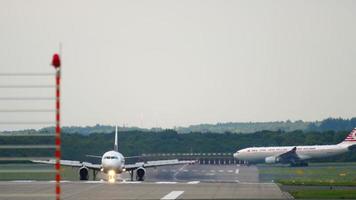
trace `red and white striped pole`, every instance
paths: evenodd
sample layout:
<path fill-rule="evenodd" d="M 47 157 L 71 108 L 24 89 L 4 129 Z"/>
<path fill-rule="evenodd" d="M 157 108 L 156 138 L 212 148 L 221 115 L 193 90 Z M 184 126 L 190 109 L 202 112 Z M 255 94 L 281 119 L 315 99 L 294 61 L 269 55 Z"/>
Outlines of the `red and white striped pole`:
<path fill-rule="evenodd" d="M 55 153 L 56 162 L 55 166 L 56 172 L 56 186 L 55 190 L 56 196 L 56 200 L 60 200 L 60 191 L 61 193 L 60 182 L 61 178 L 60 174 L 60 170 L 61 150 L 61 138 L 60 117 L 60 81 L 61 77 L 60 68 L 61 63 L 59 54 L 53 54 L 52 64 L 56 71 L 55 79 L 56 85 L 56 93 L 55 91 L 56 97 L 56 114 L 55 119 L 56 117 L 55 138 L 55 144 L 56 148 Z"/>

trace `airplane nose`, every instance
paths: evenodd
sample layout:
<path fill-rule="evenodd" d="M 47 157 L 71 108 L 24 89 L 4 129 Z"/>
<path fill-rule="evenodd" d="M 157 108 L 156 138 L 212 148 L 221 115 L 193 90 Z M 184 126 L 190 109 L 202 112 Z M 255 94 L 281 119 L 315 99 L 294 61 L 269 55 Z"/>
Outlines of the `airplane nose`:
<path fill-rule="evenodd" d="M 103 164 L 104 168 L 113 169 L 122 168 L 122 165 L 121 161 L 115 160 L 112 160 L 108 161 L 104 163 Z"/>
<path fill-rule="evenodd" d="M 233 154 L 233 157 L 236 158 L 238 157 L 238 152 L 237 152 Z"/>

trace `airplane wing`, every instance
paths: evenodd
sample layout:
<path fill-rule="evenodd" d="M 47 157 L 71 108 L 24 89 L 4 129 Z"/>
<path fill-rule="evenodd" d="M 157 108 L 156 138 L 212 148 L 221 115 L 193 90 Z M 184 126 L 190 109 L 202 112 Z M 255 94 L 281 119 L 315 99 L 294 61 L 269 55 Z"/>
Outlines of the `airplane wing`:
<path fill-rule="evenodd" d="M 87 167 L 88 169 L 99 170 L 100 170 L 102 166 L 99 164 L 93 164 L 88 162 L 84 162 L 68 160 L 60 160 L 60 165 L 64 166 L 79 167 Z M 54 165 L 56 164 L 56 160 L 52 160 L 54 159 L 50 160 L 31 160 L 31 162 L 36 163 L 46 164 L 50 164 Z"/>
<path fill-rule="evenodd" d="M 296 153 L 297 147 L 295 147 L 290 150 L 284 153 L 277 156 L 277 157 L 281 163 L 291 163 L 289 162 L 295 163 L 295 162 L 300 160 L 299 156 Z"/>
<path fill-rule="evenodd" d="M 140 155 L 142 156 L 127 156 L 123 157 L 126 159 L 139 158 L 143 158 L 148 156 L 146 156 Z M 102 157 L 103 156 L 93 155 L 86 155 L 86 157 L 98 158 L 101 159 Z"/>
<path fill-rule="evenodd" d="M 86 157 L 98 158 L 101 159 L 102 157 L 103 156 L 91 155 L 86 155 Z"/>
<path fill-rule="evenodd" d="M 197 161 L 179 161 L 176 159 L 172 160 L 160 160 L 154 161 L 140 162 L 133 164 L 129 164 L 125 165 L 125 168 L 127 171 L 134 170 L 141 167 L 145 168 L 156 167 L 162 166 L 177 165 L 193 164 Z"/>

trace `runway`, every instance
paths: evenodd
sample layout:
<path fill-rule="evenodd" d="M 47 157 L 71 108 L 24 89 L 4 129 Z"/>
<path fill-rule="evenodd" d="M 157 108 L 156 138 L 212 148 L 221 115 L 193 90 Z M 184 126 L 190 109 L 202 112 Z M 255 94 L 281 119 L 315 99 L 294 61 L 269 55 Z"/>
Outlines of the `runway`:
<path fill-rule="evenodd" d="M 87 200 L 102 199 L 106 200 L 125 199 L 285 199 L 289 197 L 283 193 L 277 185 L 273 183 L 258 183 L 258 171 L 256 167 L 251 167 L 231 165 L 189 165 L 185 166 L 165 167 L 147 170 L 146 182 L 128 181 L 128 175 L 121 176 L 123 180 L 114 184 L 110 184 L 104 181 L 65 181 L 61 182 L 62 192 L 61 198 L 67 200 Z M 2 181 L 0 184 L 0 199 L 12 200 L 35 199 L 41 200 L 50 199 L 54 199 L 54 181 Z"/>
<path fill-rule="evenodd" d="M 268 183 L 187 183 L 151 182 L 139 183 L 135 182 L 131 183 L 122 183 L 112 184 L 89 181 L 90 182 L 66 182 L 62 183 L 62 199 L 71 200 L 89 200 L 100 199 L 104 200 L 127 199 L 161 199 L 175 191 L 179 191 L 181 194 L 175 198 L 179 199 L 265 199 L 284 199 L 286 198 L 280 190 L 277 185 Z M 54 183 L 51 183 L 42 181 L 40 182 L 0 182 L 0 199 L 10 199 L 14 200 L 23 199 L 39 199 L 37 200 L 53 199 L 54 189 Z"/>
<path fill-rule="evenodd" d="M 195 164 L 197 165 L 173 166 L 161 167 L 154 169 L 147 169 L 146 175 L 147 173 L 146 181 L 182 181 L 192 181 L 215 182 L 242 182 L 255 183 L 259 182 L 259 178 L 258 171 L 257 167 L 253 166 L 227 165 L 201 165 Z M 126 174 L 122 176 L 125 179 L 129 180 L 129 176 Z"/>

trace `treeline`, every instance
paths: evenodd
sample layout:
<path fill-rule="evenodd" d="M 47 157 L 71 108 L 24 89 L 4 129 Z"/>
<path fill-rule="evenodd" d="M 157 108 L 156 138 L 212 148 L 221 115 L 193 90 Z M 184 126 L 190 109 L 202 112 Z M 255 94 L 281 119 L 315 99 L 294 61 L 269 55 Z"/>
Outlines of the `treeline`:
<path fill-rule="evenodd" d="M 356 128 L 356 117 L 350 119 L 334 118 L 329 118 L 324 120 L 319 123 L 310 123 L 307 129 L 307 131 L 334 131 L 351 130 L 354 128 Z"/>
<path fill-rule="evenodd" d="M 307 132 L 317 131 L 321 132 L 330 131 L 344 131 L 352 129 L 356 127 L 356 117 L 350 119 L 334 118 L 330 118 L 320 121 L 308 122 L 300 120 L 296 121 L 292 121 L 288 120 L 286 121 L 264 122 L 232 122 L 212 124 L 203 124 L 193 125 L 186 127 L 176 127 L 173 129 L 179 133 L 190 133 L 194 132 L 207 133 L 253 133 L 267 130 L 270 131 L 277 131 L 290 132 L 299 130 Z M 114 126 L 108 125 L 102 125 L 98 124 L 94 126 L 83 126 L 85 127 L 76 126 L 62 127 L 63 132 L 68 133 L 76 133 L 80 134 L 87 135 L 95 133 L 110 133 L 114 130 Z M 121 131 L 132 131 L 153 132 L 157 132 L 164 131 L 164 129 L 158 127 L 156 128 L 147 129 L 136 127 L 119 127 Z M 54 133 L 54 127 L 50 127 L 37 130 L 30 130 L 16 131 L 22 133 L 38 132 L 45 133 Z"/>
<path fill-rule="evenodd" d="M 214 124 L 205 124 L 193 125 L 186 127 L 178 127 L 176 130 L 180 133 L 199 132 L 208 133 L 206 132 L 219 133 L 223 133 L 227 132 L 236 133 L 253 133 L 266 130 L 273 131 L 279 131 L 290 132 L 300 130 L 307 132 L 314 131 L 324 132 L 325 131 L 341 131 L 350 130 L 356 127 L 356 117 L 350 119 L 334 118 L 328 118 L 321 121 L 309 122 L 301 121 L 303 120 L 294 121 L 286 120 L 288 121 L 265 122 L 245 122 L 247 123 L 239 122 L 220 123 Z"/>
<path fill-rule="evenodd" d="M 173 130 L 159 131 L 161 132 L 139 131 L 133 131 L 119 132 L 119 148 L 122 153 L 127 156 L 138 155 L 145 153 L 171 153 L 176 152 L 180 153 L 199 152 L 234 152 L 239 149 L 252 146 L 272 146 L 330 144 L 336 144 L 342 141 L 350 131 L 333 131 L 319 132 L 315 131 L 311 132 L 295 131 L 291 132 L 275 131 L 263 131 L 250 134 L 239 134 L 225 133 L 221 134 L 209 133 L 201 133 L 179 134 Z M 106 134 L 96 133 L 88 135 L 62 133 L 62 158 L 72 160 L 86 160 L 94 162 L 100 160 L 89 160 L 85 155 L 89 154 L 96 155 L 100 155 L 109 150 L 113 149 L 114 137 L 114 132 Z M 13 137 L 9 136 L 0 138 L 0 145 L 21 144 L 54 144 L 54 137 Z M 44 149 L 34 150 L 4 150 L 0 151 L 0 156 L 46 156 L 53 155 L 53 151 Z M 356 161 L 356 152 L 352 152 L 329 159 L 327 161 Z"/>

